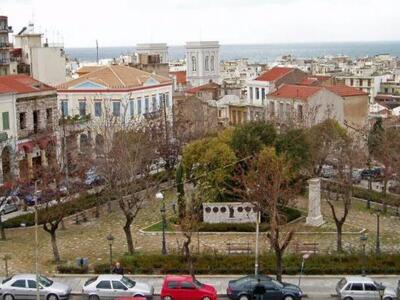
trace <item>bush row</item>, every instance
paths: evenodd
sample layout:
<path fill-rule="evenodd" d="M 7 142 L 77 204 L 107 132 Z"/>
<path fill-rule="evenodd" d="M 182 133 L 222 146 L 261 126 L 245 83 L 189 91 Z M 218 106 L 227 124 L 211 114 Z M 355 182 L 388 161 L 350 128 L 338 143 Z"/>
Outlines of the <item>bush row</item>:
<path fill-rule="evenodd" d="M 127 273 L 138 274 L 183 274 L 188 272 L 188 268 L 187 263 L 183 261 L 182 256 L 176 255 L 135 255 L 122 257 L 120 261 Z M 250 274 L 254 272 L 254 256 L 248 255 L 214 255 L 209 255 L 194 256 L 194 266 L 196 274 Z M 312 256 L 305 262 L 304 273 L 308 275 L 339 274 L 348 274 L 350 275 L 361 274 L 364 263 L 364 259 L 362 255 L 316 255 Z M 398 274 L 400 271 L 400 255 L 386 255 L 376 256 L 372 255 L 367 257 L 366 262 L 366 268 L 367 274 Z M 289 275 L 299 274 L 301 266 L 302 258 L 300 255 L 287 255 L 284 259 L 284 274 Z M 266 274 L 274 274 L 275 266 L 275 257 L 270 254 L 265 254 L 260 256 L 260 272 Z M 98 274 L 109 272 L 109 264 L 98 264 L 94 266 L 94 272 Z"/>

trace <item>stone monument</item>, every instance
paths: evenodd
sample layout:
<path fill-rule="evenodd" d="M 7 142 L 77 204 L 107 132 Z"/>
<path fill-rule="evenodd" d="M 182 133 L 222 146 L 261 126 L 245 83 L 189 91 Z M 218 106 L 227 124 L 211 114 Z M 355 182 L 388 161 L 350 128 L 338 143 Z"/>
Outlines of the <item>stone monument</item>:
<path fill-rule="evenodd" d="M 321 198 L 320 183 L 320 179 L 318 178 L 313 178 L 308 181 L 309 185 L 309 196 L 308 211 L 308 215 L 306 219 L 306 225 L 314 226 L 316 227 L 321 226 L 324 222 L 323 217 L 321 213 Z"/>

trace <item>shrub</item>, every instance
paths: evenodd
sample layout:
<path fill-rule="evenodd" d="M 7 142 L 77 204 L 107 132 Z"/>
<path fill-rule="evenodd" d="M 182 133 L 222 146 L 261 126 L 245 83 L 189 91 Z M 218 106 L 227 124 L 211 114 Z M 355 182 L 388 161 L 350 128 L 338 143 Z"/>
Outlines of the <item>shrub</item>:
<path fill-rule="evenodd" d="M 66 265 L 61 265 L 57 266 L 57 270 L 59 273 L 66 274 L 84 274 L 88 273 L 88 269 L 89 270 L 87 266 L 81 267 L 68 264 L 64 264 Z"/>

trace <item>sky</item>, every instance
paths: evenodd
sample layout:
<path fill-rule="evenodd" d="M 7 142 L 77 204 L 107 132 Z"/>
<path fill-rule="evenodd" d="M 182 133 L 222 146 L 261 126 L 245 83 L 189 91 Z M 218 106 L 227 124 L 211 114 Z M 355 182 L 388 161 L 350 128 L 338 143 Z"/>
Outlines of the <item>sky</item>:
<path fill-rule="evenodd" d="M 0 15 L 7 15 L 15 33 L 33 20 L 36 30 L 45 33 L 51 43 L 63 41 L 66 47 L 93 47 L 97 38 L 101 46 L 133 46 L 138 43 L 157 42 L 164 42 L 170 45 L 183 45 L 186 41 L 207 40 L 217 40 L 224 44 L 247 44 L 356 41 L 400 41 L 400 19 L 396 14 L 400 9 L 400 0 L 149 0 L 0 0 Z"/>

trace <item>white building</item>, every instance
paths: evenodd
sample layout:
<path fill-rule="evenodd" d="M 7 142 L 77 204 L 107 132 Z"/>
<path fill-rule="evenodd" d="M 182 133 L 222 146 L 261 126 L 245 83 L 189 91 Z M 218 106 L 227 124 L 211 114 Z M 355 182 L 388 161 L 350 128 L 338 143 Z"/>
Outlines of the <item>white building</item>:
<path fill-rule="evenodd" d="M 160 63 L 168 63 L 169 61 L 168 51 L 168 47 L 166 43 L 147 43 L 145 44 L 137 44 L 136 49 L 136 53 L 137 55 L 142 54 L 155 55 L 159 55 L 160 59 Z"/>
<path fill-rule="evenodd" d="M 192 86 L 198 86 L 203 85 L 211 81 L 218 83 L 220 82 L 220 58 L 219 51 L 220 47 L 219 42 L 215 41 L 201 41 L 199 42 L 186 42 L 187 78 L 188 82 L 189 81 Z"/>

